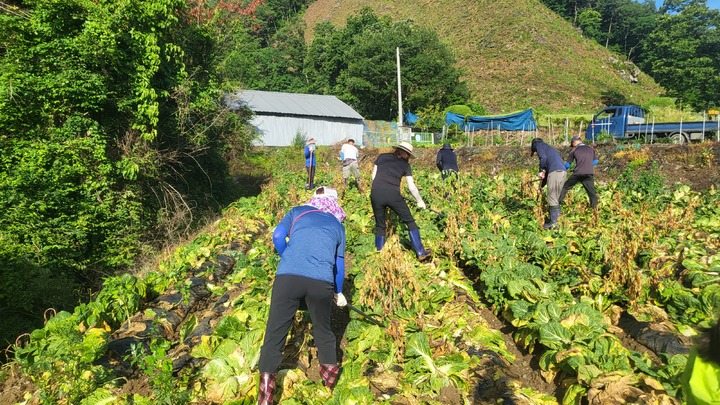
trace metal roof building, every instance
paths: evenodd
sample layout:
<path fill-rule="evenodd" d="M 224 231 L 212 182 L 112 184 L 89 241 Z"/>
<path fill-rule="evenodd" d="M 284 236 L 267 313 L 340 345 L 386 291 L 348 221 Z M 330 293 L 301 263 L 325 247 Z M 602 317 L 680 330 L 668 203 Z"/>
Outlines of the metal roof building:
<path fill-rule="evenodd" d="M 229 95 L 227 103 L 231 109 L 236 109 L 243 105 L 248 107 L 254 114 L 251 122 L 262 136 L 254 143 L 259 145 L 272 146 L 288 146 L 292 144 L 294 138 L 299 135 L 307 139 L 315 138 L 317 145 L 331 145 L 351 138 L 355 140 L 357 145 L 361 145 L 363 141 L 363 117 L 349 106 L 334 96 L 273 92 L 265 91 L 245 90 Z"/>

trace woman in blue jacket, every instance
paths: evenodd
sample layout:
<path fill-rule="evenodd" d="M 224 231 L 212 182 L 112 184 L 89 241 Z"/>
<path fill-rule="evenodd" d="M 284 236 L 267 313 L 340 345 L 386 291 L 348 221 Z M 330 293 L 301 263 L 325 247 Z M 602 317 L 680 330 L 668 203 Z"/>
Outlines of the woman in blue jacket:
<path fill-rule="evenodd" d="M 281 257 L 273 284 L 269 316 L 258 366 L 260 373 L 258 403 L 262 405 L 272 404 L 275 385 L 276 374 L 283 359 L 283 351 L 289 330 L 301 302 L 305 301 L 312 320 L 314 341 L 317 346 L 321 377 L 324 385 L 333 388 L 339 376 L 340 368 L 337 360 L 335 335 L 331 329 L 331 311 L 333 303 L 341 308 L 348 304 L 342 290 L 344 275 L 344 259 L 346 242 L 345 229 L 341 222 L 346 217 L 337 200 L 337 192 L 332 188 L 321 187 L 316 190 L 314 197 L 304 205 L 292 208 L 277 225 L 272 236 L 273 244 Z"/>

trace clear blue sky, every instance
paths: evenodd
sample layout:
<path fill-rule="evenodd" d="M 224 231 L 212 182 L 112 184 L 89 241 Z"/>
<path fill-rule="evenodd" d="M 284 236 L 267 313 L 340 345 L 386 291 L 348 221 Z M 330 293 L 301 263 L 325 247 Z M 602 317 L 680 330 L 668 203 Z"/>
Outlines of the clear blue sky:
<path fill-rule="evenodd" d="M 720 0 L 707 0 L 707 4 L 709 8 L 716 9 L 720 9 Z M 655 0 L 655 2 L 658 8 L 663 4 L 663 0 Z"/>

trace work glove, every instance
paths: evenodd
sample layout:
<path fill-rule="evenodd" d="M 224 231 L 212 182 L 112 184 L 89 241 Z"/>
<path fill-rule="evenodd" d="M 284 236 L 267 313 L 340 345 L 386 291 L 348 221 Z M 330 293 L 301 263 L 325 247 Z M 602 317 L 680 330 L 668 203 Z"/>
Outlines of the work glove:
<path fill-rule="evenodd" d="M 538 177 L 541 179 L 545 179 L 545 171 L 542 171 L 538 173 Z"/>
<path fill-rule="evenodd" d="M 537 190 L 537 194 L 542 194 L 542 188 L 538 188 Z"/>
<path fill-rule="evenodd" d="M 422 200 L 418 201 L 417 204 L 418 208 L 422 209 L 426 209 L 426 205 L 424 201 Z"/>
<path fill-rule="evenodd" d="M 314 145 L 310 145 L 308 149 L 309 149 L 310 152 L 313 152 L 315 150 L 315 146 Z"/>
<path fill-rule="evenodd" d="M 342 293 L 336 293 L 334 297 L 335 304 L 339 307 L 344 307 L 347 305 L 347 301 L 345 297 Z"/>

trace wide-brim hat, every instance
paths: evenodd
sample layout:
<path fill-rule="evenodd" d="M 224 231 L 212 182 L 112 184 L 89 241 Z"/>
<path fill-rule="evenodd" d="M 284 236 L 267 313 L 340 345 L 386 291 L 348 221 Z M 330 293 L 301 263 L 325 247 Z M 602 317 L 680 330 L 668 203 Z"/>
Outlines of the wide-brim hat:
<path fill-rule="evenodd" d="M 315 144 L 316 142 L 314 138 L 311 138 L 307 140 L 306 145 Z"/>
<path fill-rule="evenodd" d="M 413 146 L 408 142 L 402 141 L 404 142 L 400 142 L 396 147 L 397 148 L 406 151 L 411 157 L 415 157 L 415 155 L 413 153 Z"/>

